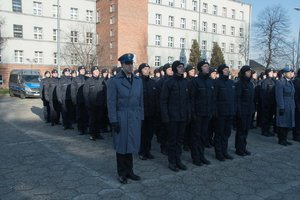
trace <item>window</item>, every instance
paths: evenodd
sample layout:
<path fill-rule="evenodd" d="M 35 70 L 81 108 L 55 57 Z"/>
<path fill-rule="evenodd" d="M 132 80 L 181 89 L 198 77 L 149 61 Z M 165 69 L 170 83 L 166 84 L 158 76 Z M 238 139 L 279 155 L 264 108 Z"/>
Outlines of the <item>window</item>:
<path fill-rule="evenodd" d="M 116 12 L 115 11 L 115 4 L 111 4 L 110 7 L 110 13 Z"/>
<path fill-rule="evenodd" d="M 236 17 L 236 13 L 235 9 L 232 9 L 232 14 L 231 16 L 234 20 Z"/>
<path fill-rule="evenodd" d="M 42 27 L 34 27 L 34 39 L 39 40 L 43 39 L 42 33 L 43 35 L 43 31 Z"/>
<path fill-rule="evenodd" d="M 55 51 L 53 54 L 53 63 L 56 64 L 57 64 L 57 53 Z"/>
<path fill-rule="evenodd" d="M 174 16 L 169 16 L 168 19 L 168 26 L 170 27 L 174 27 Z"/>
<path fill-rule="evenodd" d="M 218 24 L 214 23 L 212 25 L 212 31 L 213 33 L 217 33 L 217 25 Z"/>
<path fill-rule="evenodd" d="M 52 15 L 53 17 L 57 17 L 58 13 L 58 6 L 56 5 L 52 5 Z"/>
<path fill-rule="evenodd" d="M 231 26 L 231 35 L 234 36 L 235 34 L 235 27 L 233 26 Z"/>
<path fill-rule="evenodd" d="M 193 10 L 196 11 L 198 10 L 197 1 L 193 0 L 192 3 Z"/>
<path fill-rule="evenodd" d="M 207 41 L 206 40 L 202 40 L 201 50 L 202 48 L 202 50 L 206 50 L 207 48 Z"/>
<path fill-rule="evenodd" d="M 93 33 L 89 32 L 87 32 L 86 35 L 86 43 L 88 44 L 92 44 L 93 40 Z"/>
<path fill-rule="evenodd" d="M 57 29 L 53 29 L 53 41 L 57 41 L 57 33 L 58 33 Z"/>
<path fill-rule="evenodd" d="M 227 9 L 228 8 L 224 7 L 222 9 L 222 15 L 223 17 L 227 17 Z"/>
<path fill-rule="evenodd" d="M 239 52 L 242 52 L 243 48 L 243 45 L 241 44 L 239 44 Z"/>
<path fill-rule="evenodd" d="M 110 18 L 110 24 L 114 24 L 115 22 L 115 18 L 116 17 L 112 16 Z"/>
<path fill-rule="evenodd" d="M 12 0 L 12 8 L 13 12 L 22 12 L 22 4 L 21 0 Z"/>
<path fill-rule="evenodd" d="M 86 10 L 86 21 L 91 22 L 93 21 L 93 11 L 91 10 Z"/>
<path fill-rule="evenodd" d="M 96 19 L 96 23 L 100 23 L 100 11 L 98 9 L 96 16 L 97 14 Z"/>
<path fill-rule="evenodd" d="M 161 23 L 161 14 L 156 14 L 155 24 L 156 24 L 160 25 Z"/>
<path fill-rule="evenodd" d="M 174 5 L 174 0 L 169 0 L 169 6 L 173 7 Z"/>
<path fill-rule="evenodd" d="M 156 35 L 155 38 L 155 46 L 160 46 L 161 44 L 161 36 L 160 35 Z"/>
<path fill-rule="evenodd" d="M 114 30 L 112 29 L 110 29 L 110 37 L 113 37 L 114 35 Z"/>
<path fill-rule="evenodd" d="M 218 14 L 218 9 L 217 5 L 213 5 L 213 13 L 211 14 L 216 15 Z"/>
<path fill-rule="evenodd" d="M 186 8 L 186 0 L 181 0 L 180 6 L 182 7 L 180 8 Z"/>
<path fill-rule="evenodd" d="M 42 15 L 42 4 L 43 3 L 34 1 L 33 4 L 33 14 L 36 15 Z"/>
<path fill-rule="evenodd" d="M 96 37 L 96 45 L 99 45 L 99 34 L 97 32 Z"/>
<path fill-rule="evenodd" d="M 202 22 L 202 30 L 203 32 L 207 32 L 207 22 Z"/>
<path fill-rule="evenodd" d="M 185 18 L 181 18 L 180 21 L 180 28 L 186 28 L 186 19 Z"/>
<path fill-rule="evenodd" d="M 226 25 L 222 25 L 222 34 L 226 35 Z"/>
<path fill-rule="evenodd" d="M 161 4 L 161 0 L 156 0 L 155 3 L 157 4 Z"/>
<path fill-rule="evenodd" d="M 172 37 L 168 37 L 168 47 L 172 47 L 170 48 L 174 47 L 174 38 Z"/>
<path fill-rule="evenodd" d="M 73 65 L 77 65 L 78 64 L 77 55 L 76 53 L 71 53 L 71 64 Z"/>
<path fill-rule="evenodd" d="M 168 63 L 172 63 L 174 61 L 174 57 L 168 56 Z"/>
<path fill-rule="evenodd" d="M 234 44 L 232 42 L 230 45 L 230 53 L 234 53 Z"/>
<path fill-rule="evenodd" d="M 110 45 L 110 49 L 114 48 L 113 47 L 113 42 L 111 40 Z"/>
<path fill-rule="evenodd" d="M 185 46 L 186 41 L 185 38 L 180 38 L 180 48 L 183 49 L 184 49 L 186 45 Z"/>
<path fill-rule="evenodd" d="M 213 51 L 214 46 L 217 45 L 217 42 L 212 42 L 212 47 L 211 47 Z"/>
<path fill-rule="evenodd" d="M 244 36 L 244 30 L 245 29 L 241 28 L 239 30 L 239 36 L 242 37 Z"/>
<path fill-rule="evenodd" d="M 23 50 L 15 50 L 15 62 L 18 63 L 23 63 Z"/>
<path fill-rule="evenodd" d="M 197 30 L 197 21 L 196 20 L 192 20 L 192 30 Z"/>
<path fill-rule="evenodd" d="M 70 18 L 73 19 L 78 19 L 78 8 L 71 8 L 70 11 Z"/>
<path fill-rule="evenodd" d="M 243 20 L 244 20 L 244 12 L 242 11 L 240 11 L 240 19 Z"/>
<path fill-rule="evenodd" d="M 70 40 L 71 43 L 77 43 L 78 41 L 78 31 L 71 31 L 71 35 Z"/>
<path fill-rule="evenodd" d="M 221 43 L 221 51 L 224 52 L 225 52 L 226 48 L 226 43 Z"/>
<path fill-rule="evenodd" d="M 16 38 L 23 38 L 23 26 L 22 25 L 18 25 L 14 24 L 13 26 L 14 36 Z"/>
<path fill-rule="evenodd" d="M 202 11 L 203 13 L 207 13 L 208 11 L 208 7 L 207 3 L 203 3 L 203 7 Z"/>
<path fill-rule="evenodd" d="M 155 64 L 154 62 L 155 67 L 159 67 L 160 66 L 161 58 L 160 56 L 155 56 Z"/>
<path fill-rule="evenodd" d="M 35 56 L 35 60 L 34 58 L 35 63 L 41 64 L 42 62 L 43 64 L 43 52 L 41 51 L 36 51 L 34 52 Z"/>

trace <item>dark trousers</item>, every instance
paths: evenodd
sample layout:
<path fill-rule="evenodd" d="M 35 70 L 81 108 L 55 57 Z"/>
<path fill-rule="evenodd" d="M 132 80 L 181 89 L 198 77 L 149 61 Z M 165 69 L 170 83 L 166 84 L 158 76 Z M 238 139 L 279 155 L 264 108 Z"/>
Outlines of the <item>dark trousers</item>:
<path fill-rule="evenodd" d="M 96 137 L 97 134 L 100 133 L 100 129 L 103 128 L 103 107 L 101 106 L 94 106 L 90 108 L 89 109 L 89 131 L 91 136 Z"/>
<path fill-rule="evenodd" d="M 67 128 L 71 127 L 72 123 L 73 119 L 72 121 L 73 117 L 72 114 L 73 104 L 71 100 L 66 100 L 62 103 L 61 107 L 62 109 L 61 113 L 62 112 L 63 125 L 66 129 Z"/>
<path fill-rule="evenodd" d="M 277 128 L 277 133 L 278 139 L 278 143 L 285 142 L 287 142 L 287 137 L 289 129 L 290 128 L 278 127 Z"/>
<path fill-rule="evenodd" d="M 126 176 L 132 173 L 133 173 L 133 158 L 132 154 L 124 154 L 116 153 L 117 165 L 117 171 L 119 176 Z"/>
<path fill-rule="evenodd" d="M 144 117 L 146 118 L 142 121 L 141 132 L 141 141 L 139 153 L 141 155 L 146 155 L 150 153 L 151 147 L 151 143 L 154 133 L 154 118 L 152 117 Z"/>
<path fill-rule="evenodd" d="M 183 145 L 189 148 L 191 148 L 191 135 L 192 127 L 191 127 L 192 125 L 190 121 L 188 122 L 187 122 L 184 134 L 184 140 Z"/>
<path fill-rule="evenodd" d="M 77 123 L 77 127 L 79 131 L 86 131 L 88 126 L 89 118 L 88 112 L 84 103 L 78 103 L 76 106 L 76 114 L 77 120 L 76 118 Z"/>
<path fill-rule="evenodd" d="M 205 142 L 205 146 L 209 146 L 210 144 L 214 144 L 214 137 L 216 129 L 216 118 L 214 117 L 212 117 L 209 121 L 207 133 L 207 137 Z"/>
<path fill-rule="evenodd" d="M 44 108 L 43 107 L 44 111 L 43 109 L 44 116 L 44 119 L 47 123 L 51 121 L 50 110 L 50 105 L 48 101 L 44 100 L 43 102 Z"/>
<path fill-rule="evenodd" d="M 169 163 L 175 164 L 181 162 L 181 157 L 183 140 L 186 123 L 187 122 L 170 122 L 167 124 L 168 136 L 168 159 Z"/>
<path fill-rule="evenodd" d="M 195 120 L 193 120 L 192 125 L 192 141 L 191 156 L 194 162 L 200 162 L 203 157 L 204 159 L 204 149 L 207 136 L 208 125 L 209 123 L 210 117 L 206 116 L 201 116 L 203 117 L 199 117 Z"/>
<path fill-rule="evenodd" d="M 299 109 L 296 109 L 295 112 L 295 128 L 293 130 L 293 139 L 300 140 L 300 113 Z"/>
<path fill-rule="evenodd" d="M 157 121 L 157 137 L 158 141 L 160 144 L 160 146 L 161 150 L 165 150 L 167 149 L 167 145 L 168 133 L 166 126 L 167 126 L 166 124 L 161 122 L 161 120 Z"/>
<path fill-rule="evenodd" d="M 248 131 L 251 123 L 252 117 L 252 115 L 243 115 L 237 117 L 237 125 L 236 130 L 235 145 L 236 151 L 241 152 L 245 152 L 246 148 L 247 142 Z"/>
<path fill-rule="evenodd" d="M 233 118 L 232 116 L 218 116 L 220 117 L 216 118 L 216 130 L 215 134 L 214 141 L 215 152 L 216 156 L 223 156 L 229 153 L 227 152 L 228 146 L 228 140 L 231 134 L 231 133 Z"/>
<path fill-rule="evenodd" d="M 58 124 L 60 119 L 60 113 L 61 111 L 59 102 L 57 100 L 53 100 L 49 102 L 50 106 L 50 113 L 51 123 L 54 124 Z"/>
<path fill-rule="evenodd" d="M 266 133 L 266 134 L 270 132 L 270 128 L 273 123 L 274 125 L 274 118 L 276 109 L 275 105 L 264 105 L 262 106 L 261 119 L 261 128 L 262 134 Z"/>

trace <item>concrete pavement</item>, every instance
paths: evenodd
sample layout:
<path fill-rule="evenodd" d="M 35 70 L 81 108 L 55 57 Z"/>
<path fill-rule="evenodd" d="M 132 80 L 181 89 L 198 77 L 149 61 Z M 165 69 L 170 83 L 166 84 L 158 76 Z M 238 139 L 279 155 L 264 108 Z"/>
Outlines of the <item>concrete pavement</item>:
<path fill-rule="evenodd" d="M 215 159 L 213 149 L 206 150 L 206 156 L 212 163 L 211 165 L 199 167 L 192 164 L 189 152 L 184 152 L 182 160 L 188 167 L 188 171 L 172 172 L 167 167 L 167 158 L 159 152 L 159 146 L 154 138 L 153 143 L 153 153 L 156 159 L 143 161 L 134 157 L 134 168 L 136 173 L 142 177 L 141 181 L 129 181 L 129 184 L 121 185 L 117 180 L 115 153 L 112 147 L 112 138 L 110 133 L 104 133 L 105 140 L 90 141 L 87 135 L 78 135 L 77 130 L 70 130 L 64 131 L 62 126 L 56 126 L 52 127 L 42 121 L 42 102 L 38 99 L 24 99 L 5 97 L 0 98 L 0 200 L 37 199 L 72 199 L 76 200 L 111 199 L 162 199 L 241 200 L 258 200 L 262 199 L 273 200 L 286 200 L 300 199 L 300 143 L 294 142 L 292 146 L 285 147 L 278 145 L 275 137 L 268 138 L 261 136 L 258 129 L 251 130 L 248 141 L 248 148 L 253 155 L 242 158 L 234 154 L 234 131 L 230 139 L 229 152 L 236 158 L 231 161 L 220 162 Z"/>

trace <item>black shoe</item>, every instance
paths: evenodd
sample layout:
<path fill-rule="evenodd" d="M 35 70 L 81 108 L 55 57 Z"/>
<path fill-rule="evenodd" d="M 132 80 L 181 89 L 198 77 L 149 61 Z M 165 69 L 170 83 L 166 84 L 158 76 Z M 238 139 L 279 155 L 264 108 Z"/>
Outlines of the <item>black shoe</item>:
<path fill-rule="evenodd" d="M 225 159 L 233 160 L 234 159 L 233 156 L 232 156 L 227 153 L 228 154 L 224 154 Z"/>
<path fill-rule="evenodd" d="M 266 137 L 268 137 L 273 136 L 267 132 L 262 132 L 264 133 L 260 134 Z"/>
<path fill-rule="evenodd" d="M 179 169 L 182 170 L 187 170 L 187 167 L 181 162 L 179 162 L 176 164 Z"/>
<path fill-rule="evenodd" d="M 190 150 L 189 146 L 185 145 L 183 146 L 183 150 L 188 152 Z"/>
<path fill-rule="evenodd" d="M 246 156 L 245 152 L 242 152 L 237 150 L 236 152 L 235 150 L 235 154 L 239 155 L 240 156 Z"/>
<path fill-rule="evenodd" d="M 192 163 L 197 166 L 202 166 L 203 165 L 201 161 L 193 161 Z"/>
<path fill-rule="evenodd" d="M 97 136 L 97 139 L 99 139 L 103 140 L 104 138 L 101 134 L 97 134 L 96 138 Z"/>
<path fill-rule="evenodd" d="M 217 154 L 216 159 L 220 161 L 225 161 L 226 160 L 224 156 L 222 155 L 218 155 Z"/>
<path fill-rule="evenodd" d="M 286 144 L 288 145 L 292 145 L 292 143 L 287 141 Z"/>
<path fill-rule="evenodd" d="M 89 139 L 95 141 L 96 139 L 96 137 L 94 136 L 90 136 Z"/>
<path fill-rule="evenodd" d="M 287 146 L 287 143 L 284 141 L 278 141 L 278 144 L 285 146 Z"/>
<path fill-rule="evenodd" d="M 149 151 L 146 155 L 147 158 L 150 159 L 154 159 L 154 157 Z"/>
<path fill-rule="evenodd" d="M 51 126 L 54 126 L 56 124 L 52 123 L 51 122 Z"/>
<path fill-rule="evenodd" d="M 79 135 L 85 135 L 86 133 L 86 131 L 84 130 L 80 130 L 79 133 Z"/>
<path fill-rule="evenodd" d="M 141 180 L 141 177 L 137 175 L 132 172 L 133 173 L 128 174 L 126 177 L 133 180 L 137 181 Z"/>
<path fill-rule="evenodd" d="M 139 155 L 139 159 L 142 160 L 147 160 L 147 157 L 144 155 Z"/>
<path fill-rule="evenodd" d="M 164 155 L 168 155 L 167 150 L 165 149 L 161 149 L 161 153 Z"/>
<path fill-rule="evenodd" d="M 204 157 L 203 157 L 199 159 L 201 160 L 201 162 L 207 165 L 211 164 L 211 162 Z"/>
<path fill-rule="evenodd" d="M 120 176 L 118 179 L 120 183 L 125 184 L 127 184 L 127 178 L 124 176 Z"/>
<path fill-rule="evenodd" d="M 300 137 L 297 137 L 292 139 L 295 140 L 293 141 L 300 142 Z"/>
<path fill-rule="evenodd" d="M 178 172 L 179 171 L 178 167 L 174 164 L 169 163 L 168 168 L 175 172 Z"/>
<path fill-rule="evenodd" d="M 251 155 L 251 152 L 247 150 L 246 150 L 243 152 L 247 155 L 245 156 Z"/>

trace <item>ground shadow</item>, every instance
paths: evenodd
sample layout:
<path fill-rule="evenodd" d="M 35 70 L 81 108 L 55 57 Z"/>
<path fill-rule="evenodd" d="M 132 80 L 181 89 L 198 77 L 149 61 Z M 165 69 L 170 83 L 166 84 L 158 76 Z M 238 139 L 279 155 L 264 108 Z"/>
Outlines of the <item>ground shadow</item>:
<path fill-rule="evenodd" d="M 43 107 L 41 108 L 36 106 L 32 106 L 31 109 L 32 113 L 37 114 L 35 115 L 39 116 L 39 117 L 42 121 L 46 120 L 44 118 L 44 112 Z"/>

